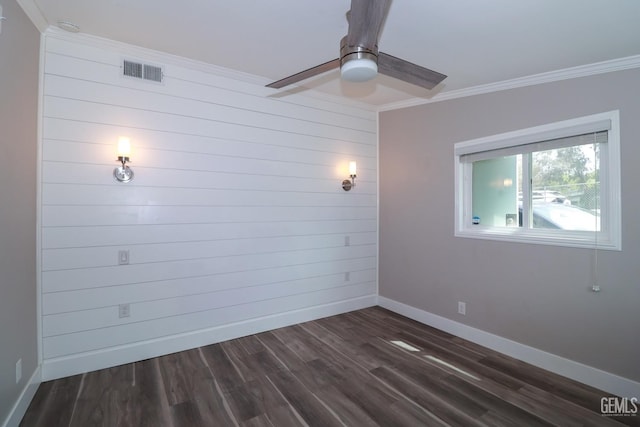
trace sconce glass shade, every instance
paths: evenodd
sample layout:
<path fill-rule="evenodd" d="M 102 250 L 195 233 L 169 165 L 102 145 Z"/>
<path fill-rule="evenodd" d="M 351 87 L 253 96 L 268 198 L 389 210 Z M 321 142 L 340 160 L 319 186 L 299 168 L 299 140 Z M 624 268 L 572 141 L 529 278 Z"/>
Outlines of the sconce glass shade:
<path fill-rule="evenodd" d="M 130 139 L 126 137 L 120 137 L 118 141 L 118 156 L 121 157 L 129 157 L 130 155 Z"/>
<path fill-rule="evenodd" d="M 357 167 L 356 162 L 354 161 L 350 161 L 349 164 L 349 173 L 351 176 L 355 176 L 356 175 Z"/>

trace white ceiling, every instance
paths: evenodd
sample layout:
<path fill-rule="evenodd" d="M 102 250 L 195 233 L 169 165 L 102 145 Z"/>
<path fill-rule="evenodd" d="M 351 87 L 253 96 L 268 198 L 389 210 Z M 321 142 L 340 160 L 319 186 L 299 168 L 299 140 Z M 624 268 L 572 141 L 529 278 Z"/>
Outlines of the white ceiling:
<path fill-rule="evenodd" d="M 366 83 L 342 83 L 336 70 L 303 82 L 303 90 L 315 90 L 348 97 L 377 106 L 416 98 L 429 98 L 437 94 L 583 65 L 640 54 L 640 0 L 393 0 L 380 37 L 379 47 L 382 51 L 448 75 L 442 84 L 429 91 L 383 76 Z M 54 26 L 61 20 L 72 22 L 80 27 L 81 32 L 170 53 L 265 78 L 265 82 L 279 79 L 338 57 L 339 40 L 347 33 L 346 11 L 350 8 L 350 0 L 192 0 L 181 2 L 173 0 L 19 0 L 23 8 L 42 15 L 48 24 Z"/>

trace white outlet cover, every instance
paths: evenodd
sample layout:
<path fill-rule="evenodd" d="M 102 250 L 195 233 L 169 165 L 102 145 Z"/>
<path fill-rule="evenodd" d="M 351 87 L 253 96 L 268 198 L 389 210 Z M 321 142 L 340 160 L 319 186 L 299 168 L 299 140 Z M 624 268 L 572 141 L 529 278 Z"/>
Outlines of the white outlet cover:
<path fill-rule="evenodd" d="M 458 302 L 458 313 L 464 315 L 466 315 L 466 303 L 462 302 Z"/>

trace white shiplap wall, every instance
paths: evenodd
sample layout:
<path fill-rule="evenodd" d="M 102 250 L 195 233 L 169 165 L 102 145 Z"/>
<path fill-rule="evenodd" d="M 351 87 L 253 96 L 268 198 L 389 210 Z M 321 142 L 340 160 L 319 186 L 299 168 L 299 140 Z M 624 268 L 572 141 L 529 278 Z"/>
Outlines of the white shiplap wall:
<path fill-rule="evenodd" d="M 41 183 L 41 291 L 43 375 L 44 380 L 144 358 L 374 304 L 376 292 L 377 216 L 377 158 L 376 113 L 356 106 L 296 95 L 274 96 L 271 89 L 209 71 L 186 60 L 112 42 L 51 32 L 45 35 Z M 165 77 L 163 85 L 121 77 L 121 62 L 126 58 L 163 66 Z M 134 181 L 125 185 L 112 178 L 119 135 L 131 137 Z M 350 160 L 358 161 L 358 185 L 349 193 L 340 189 Z M 130 265 L 118 265 L 118 250 L 130 251 Z M 130 304 L 131 317 L 119 318 L 119 304 Z"/>

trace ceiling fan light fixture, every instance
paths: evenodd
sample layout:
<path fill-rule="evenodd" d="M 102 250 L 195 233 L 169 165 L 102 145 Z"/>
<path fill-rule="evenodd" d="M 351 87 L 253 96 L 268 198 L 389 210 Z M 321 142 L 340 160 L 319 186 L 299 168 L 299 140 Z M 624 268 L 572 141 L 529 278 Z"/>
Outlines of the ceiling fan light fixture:
<path fill-rule="evenodd" d="M 349 46 L 347 43 L 347 38 L 346 36 L 341 40 L 340 61 L 341 75 L 342 79 L 352 82 L 364 82 L 375 78 L 378 72 L 378 53 L 377 46 L 374 46 L 373 49 L 368 49 L 362 46 Z"/>
<path fill-rule="evenodd" d="M 388 12 L 391 0 L 351 0 L 351 8 L 347 13 L 347 20 L 349 24 L 347 35 L 343 37 L 340 43 L 340 57 L 335 59 L 302 71 L 266 85 L 266 87 L 278 89 L 287 86 L 340 67 L 341 71 L 341 78 L 346 81 L 357 82 L 364 82 L 375 78 L 378 73 L 428 89 L 432 89 L 444 79 L 445 75 L 382 52 L 378 51 L 378 41 L 380 30 Z"/>
<path fill-rule="evenodd" d="M 377 62 L 375 60 L 368 58 L 354 58 L 342 63 L 341 69 L 341 77 L 345 80 L 352 82 L 364 82 L 375 78 L 378 72 Z"/>

